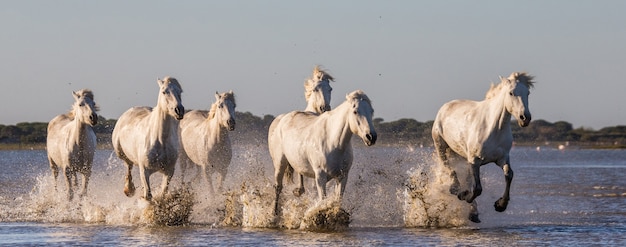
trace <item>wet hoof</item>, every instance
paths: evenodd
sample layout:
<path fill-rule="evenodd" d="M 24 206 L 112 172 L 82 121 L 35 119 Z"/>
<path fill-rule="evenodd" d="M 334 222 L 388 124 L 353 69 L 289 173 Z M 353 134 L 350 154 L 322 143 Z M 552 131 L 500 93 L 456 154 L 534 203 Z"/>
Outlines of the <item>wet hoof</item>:
<path fill-rule="evenodd" d="M 497 212 L 501 212 L 505 211 L 508 205 L 508 200 L 503 200 L 505 199 L 501 198 L 495 202 L 494 205 L 495 209 Z"/>
<path fill-rule="evenodd" d="M 303 193 L 304 195 L 305 190 L 304 188 L 297 188 L 293 190 L 293 194 L 297 197 L 300 197 Z"/>
<path fill-rule="evenodd" d="M 481 223 L 481 221 L 480 221 L 478 213 L 470 213 L 469 216 L 469 220 L 475 223 Z"/>
<path fill-rule="evenodd" d="M 132 182 L 128 183 L 128 181 L 125 185 L 124 189 L 124 193 L 127 197 L 131 197 L 134 196 L 135 192 L 135 187 L 133 183 Z"/>

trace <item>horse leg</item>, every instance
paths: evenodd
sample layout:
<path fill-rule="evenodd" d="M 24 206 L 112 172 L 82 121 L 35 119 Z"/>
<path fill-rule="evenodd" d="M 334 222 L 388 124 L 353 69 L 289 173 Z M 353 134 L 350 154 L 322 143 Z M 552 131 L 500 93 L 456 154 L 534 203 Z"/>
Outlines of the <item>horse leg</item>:
<path fill-rule="evenodd" d="M 299 185 L 295 190 L 294 188 L 293 194 L 298 197 L 299 197 L 305 192 L 304 183 L 304 176 L 301 174 L 299 174 Z"/>
<path fill-rule="evenodd" d="M 480 165 L 482 165 L 478 162 L 473 162 L 475 163 L 470 164 L 470 175 L 469 173 L 470 178 L 473 178 L 474 182 L 473 190 L 471 192 L 467 190 L 464 191 L 458 194 L 458 198 L 461 200 L 464 200 L 469 203 L 472 203 L 476 197 L 478 197 L 482 192 L 482 187 L 480 179 Z"/>
<path fill-rule="evenodd" d="M 132 164 L 128 163 L 127 164 L 127 173 L 125 179 L 124 193 L 127 197 L 132 197 L 135 193 L 135 186 L 132 180 L 132 173 L 131 175 L 132 169 Z"/>
<path fill-rule="evenodd" d="M 216 192 L 213 186 L 212 180 L 212 176 L 211 171 L 210 172 L 208 168 L 207 170 L 207 166 L 202 166 L 201 173 L 202 171 L 202 175 L 207 184 L 209 188 L 210 193 L 214 196 Z"/>
<path fill-rule="evenodd" d="M 51 161 L 53 160 L 49 158 L 50 167 L 52 171 L 54 182 L 54 188 L 56 192 L 57 190 L 57 182 L 56 182 L 58 177 L 59 171 L 58 167 L 54 161 Z"/>
<path fill-rule="evenodd" d="M 344 194 L 347 182 L 348 176 L 342 176 L 340 180 L 340 181 L 337 182 L 336 189 L 336 196 L 338 201 L 341 202 L 341 200 Z"/>
<path fill-rule="evenodd" d="M 274 211 L 274 215 L 277 216 L 279 215 L 279 199 L 281 192 L 283 188 L 283 178 L 285 174 L 285 170 L 289 165 L 285 158 L 284 157 L 279 160 L 278 161 L 274 160 L 275 174 L 275 196 Z"/>
<path fill-rule="evenodd" d="M 82 173 L 83 174 L 82 187 L 82 191 L 80 194 L 80 196 L 81 198 L 87 195 L 87 192 L 88 184 L 91 174 L 91 170 L 90 168 L 86 168 Z M 91 167 L 91 166 L 92 165 L 88 166 Z"/>
<path fill-rule="evenodd" d="M 175 165 L 176 164 L 172 165 L 172 169 L 167 169 L 169 170 L 164 171 L 164 174 L 162 183 L 161 196 L 167 195 L 166 194 L 168 190 L 169 184 L 172 178 L 174 173 L 174 169 L 173 168 Z"/>
<path fill-rule="evenodd" d="M 469 220 L 475 223 L 480 223 L 479 215 L 478 211 L 477 202 L 475 201 L 474 200 L 471 204 L 471 206 L 469 216 Z"/>
<path fill-rule="evenodd" d="M 326 185 L 328 181 L 327 176 L 324 172 L 320 171 L 317 171 L 315 174 L 316 185 L 318 193 L 318 201 L 320 202 L 326 198 Z"/>
<path fill-rule="evenodd" d="M 440 161 L 446 168 L 450 170 L 450 177 L 453 181 L 449 189 L 449 192 L 454 195 L 458 195 L 460 188 L 460 183 L 458 179 L 457 173 L 451 165 L 447 155 L 448 152 L 451 151 L 449 147 L 445 141 L 438 135 L 433 135 L 435 150 L 436 154 Z"/>
<path fill-rule="evenodd" d="M 143 165 L 139 165 L 139 169 L 141 182 L 144 188 L 143 189 L 144 193 L 143 198 L 146 200 L 150 201 L 152 198 L 151 190 L 150 185 L 149 179 L 150 175 L 150 172 L 146 171 L 146 170 Z"/>
<path fill-rule="evenodd" d="M 498 164 L 502 169 L 504 173 L 506 184 L 505 190 L 503 196 L 496 201 L 494 205 L 496 211 L 501 212 L 505 211 L 508 205 L 509 199 L 510 186 L 513 178 L 513 172 L 511 168 L 509 163 L 508 158 L 507 158 L 505 163 L 501 164 Z"/>
<path fill-rule="evenodd" d="M 70 202 L 73 198 L 72 178 L 72 172 L 69 166 L 64 169 L 63 170 L 66 179 L 66 183 L 68 191 L 68 199 Z"/>

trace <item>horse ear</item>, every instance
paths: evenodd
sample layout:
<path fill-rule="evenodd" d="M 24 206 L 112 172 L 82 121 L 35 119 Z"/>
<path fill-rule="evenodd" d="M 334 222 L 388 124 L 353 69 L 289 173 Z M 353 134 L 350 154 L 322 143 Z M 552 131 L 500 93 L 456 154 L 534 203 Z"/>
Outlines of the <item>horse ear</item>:
<path fill-rule="evenodd" d="M 220 99 L 220 95 L 218 91 L 217 92 L 216 90 L 215 95 L 216 100 L 219 100 Z"/>
<path fill-rule="evenodd" d="M 159 78 L 157 76 L 157 82 L 159 86 L 162 86 L 164 82 Z"/>
<path fill-rule="evenodd" d="M 80 95 L 73 91 L 72 90 L 72 94 L 76 101 L 77 100 L 80 98 Z"/>

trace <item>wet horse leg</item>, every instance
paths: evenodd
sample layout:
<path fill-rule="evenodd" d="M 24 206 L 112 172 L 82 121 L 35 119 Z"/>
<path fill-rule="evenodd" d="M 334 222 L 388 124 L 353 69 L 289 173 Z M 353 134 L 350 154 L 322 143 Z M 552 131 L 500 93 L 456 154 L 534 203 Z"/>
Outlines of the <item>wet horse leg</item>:
<path fill-rule="evenodd" d="M 132 180 L 132 173 L 131 175 L 133 165 L 127 162 L 127 173 L 125 179 L 124 193 L 127 197 L 131 197 L 134 195 L 135 191 L 135 186 Z"/>
<path fill-rule="evenodd" d="M 317 171 L 315 174 L 316 188 L 317 186 L 318 196 L 318 202 L 319 202 L 323 201 L 326 197 L 326 185 L 328 181 L 327 175 L 323 172 L 321 171 Z"/>
<path fill-rule="evenodd" d="M 72 172 L 70 167 L 68 166 L 63 169 L 63 171 L 66 179 L 66 183 L 68 191 L 68 200 L 72 201 L 71 200 L 73 199 L 73 195 L 72 176 Z"/>
<path fill-rule="evenodd" d="M 497 200 L 494 204 L 495 210 L 499 212 L 502 212 L 506 210 L 510 197 L 509 198 L 510 187 L 513 177 L 513 172 L 510 166 L 509 162 L 509 158 L 507 157 L 505 162 L 501 164 L 499 162 L 498 164 L 502 169 L 504 173 L 506 184 L 505 190 L 503 196 Z"/>
<path fill-rule="evenodd" d="M 150 178 L 151 172 L 146 170 L 144 165 L 139 165 L 140 178 L 142 183 L 144 193 L 143 198 L 146 200 L 150 201 L 152 198 L 152 197 L 149 178 Z"/>
<path fill-rule="evenodd" d="M 160 195 L 162 196 L 166 195 L 166 194 L 168 190 L 169 184 L 172 178 L 174 173 L 174 169 L 173 168 L 175 165 L 176 164 L 170 166 L 173 167 L 171 168 L 166 170 L 165 169 L 161 188 L 161 193 Z"/>
<path fill-rule="evenodd" d="M 298 197 L 302 195 L 305 191 L 304 184 L 304 176 L 301 174 L 299 174 L 299 185 L 295 190 L 294 188 L 293 194 Z"/>
<path fill-rule="evenodd" d="M 454 195 L 458 195 L 460 188 L 460 183 L 456 172 L 450 164 L 449 157 L 448 159 L 447 153 L 451 151 L 451 150 L 444 140 L 438 136 L 434 136 L 434 143 L 436 154 L 440 161 L 446 168 L 450 170 L 450 177 L 453 181 L 449 189 L 449 192 Z"/>
<path fill-rule="evenodd" d="M 207 166 L 202 166 L 201 169 L 202 175 L 209 188 L 210 193 L 213 195 L 217 194 L 213 186 L 212 175 L 210 169 L 207 169 Z"/>
<path fill-rule="evenodd" d="M 285 171 L 289 165 L 285 158 L 283 157 L 278 160 L 274 160 L 275 174 L 275 194 L 274 211 L 274 215 L 277 216 L 279 215 L 279 203 L 280 193 L 282 192 L 283 186 L 283 178 L 285 174 Z"/>
<path fill-rule="evenodd" d="M 82 190 L 80 194 L 80 196 L 81 198 L 85 196 L 86 196 L 87 192 L 88 184 L 91 174 L 91 169 L 89 168 L 85 168 L 82 172 L 83 176 L 82 185 Z M 91 167 L 91 166 L 92 165 L 88 166 Z"/>
<path fill-rule="evenodd" d="M 480 179 L 480 168 L 481 164 L 477 161 L 474 161 L 470 166 L 470 175 L 469 173 L 470 178 L 473 178 L 473 182 L 474 182 L 472 191 L 466 190 L 463 191 L 458 194 L 458 198 L 461 200 L 464 200 L 469 203 L 472 203 L 476 197 L 478 197 L 482 192 L 482 187 Z"/>

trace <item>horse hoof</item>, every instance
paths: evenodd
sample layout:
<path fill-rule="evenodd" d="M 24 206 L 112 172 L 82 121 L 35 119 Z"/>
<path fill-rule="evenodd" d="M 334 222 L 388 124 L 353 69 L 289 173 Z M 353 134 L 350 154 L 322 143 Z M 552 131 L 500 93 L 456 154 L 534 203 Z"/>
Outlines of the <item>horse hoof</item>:
<path fill-rule="evenodd" d="M 470 213 L 469 218 L 469 220 L 475 223 L 481 223 L 481 222 L 477 213 Z"/>
<path fill-rule="evenodd" d="M 297 188 L 295 190 L 294 188 L 293 194 L 297 197 L 299 197 L 306 191 L 302 188 Z"/>
<path fill-rule="evenodd" d="M 508 205 L 508 200 L 503 200 L 505 199 L 501 198 L 494 203 L 494 207 L 497 212 L 501 212 L 505 211 Z"/>

